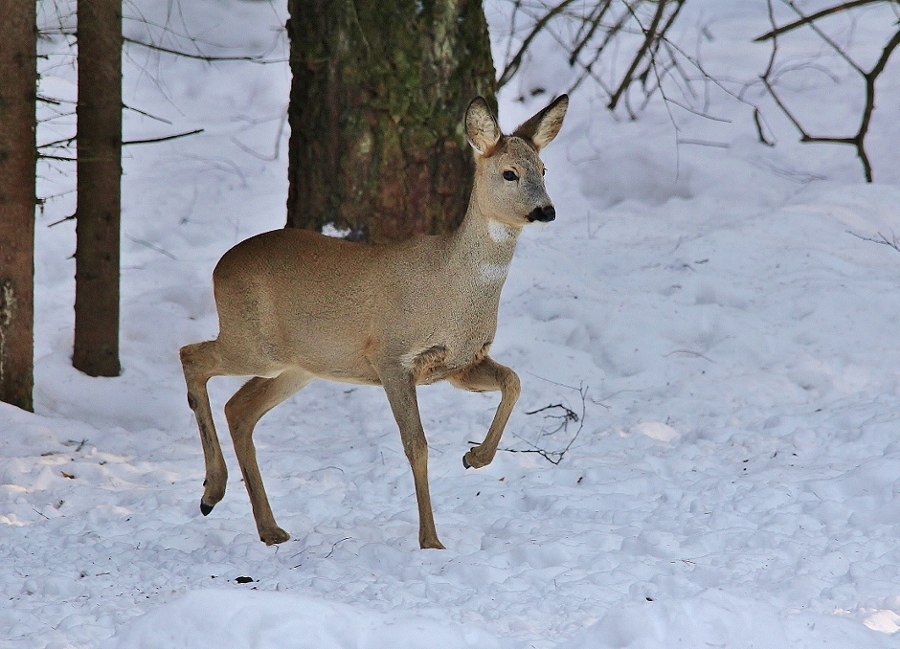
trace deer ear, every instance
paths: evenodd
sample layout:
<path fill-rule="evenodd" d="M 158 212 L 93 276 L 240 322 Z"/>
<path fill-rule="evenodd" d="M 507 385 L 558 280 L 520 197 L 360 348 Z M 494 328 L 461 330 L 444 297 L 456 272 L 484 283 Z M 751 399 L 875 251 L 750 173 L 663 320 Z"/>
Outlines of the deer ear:
<path fill-rule="evenodd" d="M 484 98 L 476 97 L 468 106 L 465 117 L 465 132 L 467 141 L 479 155 L 485 156 L 490 154 L 499 141 L 502 135 L 496 120 L 492 114 Z"/>
<path fill-rule="evenodd" d="M 518 136 L 531 141 L 539 152 L 542 149 L 554 139 L 561 128 L 568 106 L 568 96 L 563 94 L 516 129 L 513 135 Z"/>

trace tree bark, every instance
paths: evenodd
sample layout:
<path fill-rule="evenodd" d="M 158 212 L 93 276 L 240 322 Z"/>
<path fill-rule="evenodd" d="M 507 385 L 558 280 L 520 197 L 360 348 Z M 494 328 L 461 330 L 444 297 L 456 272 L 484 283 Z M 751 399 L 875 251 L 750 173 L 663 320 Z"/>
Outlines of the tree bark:
<path fill-rule="evenodd" d="M 4 14 L 0 20 L 0 400 L 33 411 L 33 310 L 35 179 L 36 151 L 35 131 L 36 71 L 36 6 L 34 2 L 6 2 Z"/>
<path fill-rule="evenodd" d="M 121 143 L 121 57 L 122 49 L 121 0 L 80 0 L 78 9 L 77 198 L 77 226 L 74 367 L 92 376 L 116 376 L 120 373 L 119 350 L 119 294 Z"/>
<path fill-rule="evenodd" d="M 454 229 L 464 217 L 472 182 L 472 158 L 461 128 L 462 115 L 469 101 L 477 95 L 485 96 L 495 109 L 496 84 L 485 17 L 480 0 L 380 0 L 376 2 L 289 0 L 292 83 L 289 112 L 290 121 L 288 226 L 321 230 L 327 224 L 349 232 L 348 238 L 374 242 L 405 239 L 416 233 L 439 233 Z"/>

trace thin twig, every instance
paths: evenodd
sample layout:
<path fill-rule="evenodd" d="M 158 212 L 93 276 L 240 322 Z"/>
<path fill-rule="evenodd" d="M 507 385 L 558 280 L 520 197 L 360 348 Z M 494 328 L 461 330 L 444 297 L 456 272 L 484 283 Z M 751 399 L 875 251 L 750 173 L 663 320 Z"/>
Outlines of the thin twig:
<path fill-rule="evenodd" d="M 154 143 L 162 142 L 172 140 L 197 134 L 204 132 L 203 128 L 195 129 L 191 131 L 162 137 L 136 140 L 130 140 L 121 142 L 123 146 L 130 145 Z"/>
<path fill-rule="evenodd" d="M 760 142 L 770 147 L 775 147 L 775 142 L 766 137 L 763 127 L 763 119 L 760 111 L 758 107 L 754 107 L 753 116 L 754 121 Z"/>
<path fill-rule="evenodd" d="M 871 164 L 865 145 L 865 141 L 875 106 L 876 94 L 876 80 L 884 70 L 891 55 L 900 44 L 900 29 L 896 32 L 886 45 L 875 65 L 867 72 L 858 65 L 835 43 L 805 16 L 800 11 L 791 0 L 781 1 L 807 20 L 801 24 L 808 24 L 827 43 L 855 70 L 862 76 L 865 82 L 865 102 L 859 128 L 853 136 L 819 136 L 810 134 L 777 93 L 772 82 L 775 61 L 778 51 L 778 36 L 781 32 L 776 26 L 772 0 L 767 0 L 769 19 L 773 29 L 763 35 L 773 42 L 769 59 L 766 69 L 760 78 L 769 94 L 779 108 L 801 135 L 801 142 L 811 142 L 845 144 L 854 146 L 862 164 L 866 182 L 873 182 L 873 174 Z M 765 142 L 758 120 L 758 115 L 754 114 L 761 141 Z M 855 6 L 859 6 L 868 2 L 857 3 L 849 2 L 841 10 Z M 761 36 L 756 40 L 765 40 Z"/>
<path fill-rule="evenodd" d="M 613 94 L 607 106 L 610 110 L 614 110 L 626 88 L 632 83 L 634 73 L 650 46 L 659 35 L 658 28 L 664 14 L 667 0 L 658 0 L 656 12 L 655 12 L 650 25 L 644 32 L 645 37 L 643 42 L 637 53 L 634 57 L 628 70 L 625 74 L 619 87 Z M 637 18 L 632 7 L 626 4 L 629 11 L 636 20 Z"/>
<path fill-rule="evenodd" d="M 565 455 L 576 441 L 584 427 L 588 388 L 582 384 L 577 390 L 581 398 L 582 407 L 580 416 L 576 413 L 562 404 L 553 404 L 525 413 L 529 415 L 537 414 L 552 409 L 560 409 L 564 410 L 564 415 L 554 415 L 544 416 L 562 420 L 555 430 L 543 434 L 548 435 L 562 431 L 566 431 L 570 422 L 579 422 L 579 427 L 562 450 L 553 451 L 542 448 L 518 435 L 513 434 L 531 447 L 527 449 L 516 449 L 504 448 L 499 450 L 512 453 L 533 453 L 541 456 L 552 464 L 557 465 L 561 463 Z"/>
<path fill-rule="evenodd" d="M 827 8 L 801 18 L 791 23 L 771 30 L 753 40 L 753 42 L 763 42 L 777 36 L 824 17 L 830 15 L 851 9 L 858 6 L 883 2 L 895 2 L 898 0 L 855 0 Z"/>
<path fill-rule="evenodd" d="M 72 214 L 52 223 L 48 224 L 47 228 L 52 227 L 71 220 L 75 220 L 77 215 L 73 214 Z"/>
<path fill-rule="evenodd" d="M 701 358 L 711 363 L 716 363 L 712 359 L 699 352 L 694 351 L 686 349 L 676 349 L 662 356 L 667 357 L 677 354 L 683 354 L 695 357 L 696 358 Z"/>
<path fill-rule="evenodd" d="M 560 4 L 554 7 L 537 21 L 528 35 L 523 41 L 519 49 L 516 54 L 505 67 L 497 82 L 498 89 L 503 87 L 514 75 L 521 65 L 523 58 L 531 43 L 534 39 L 554 17 L 561 13 L 573 0 L 564 0 Z"/>
<path fill-rule="evenodd" d="M 266 59 L 260 56 L 216 56 L 200 54 L 195 54 L 173 49 L 127 37 L 123 37 L 123 42 L 143 47 L 149 49 L 182 57 L 192 59 L 204 61 L 208 63 L 217 62 L 250 62 L 260 64 L 265 64 L 284 63 L 287 59 Z"/>
<path fill-rule="evenodd" d="M 39 153 L 38 156 L 39 159 L 60 161 L 73 162 L 77 159 L 72 157 L 58 156 L 52 155 Z"/>
<path fill-rule="evenodd" d="M 336 548 L 339 544 L 351 539 L 353 537 L 346 537 L 336 542 L 332 545 L 331 550 L 323 557 L 326 559 L 330 558 L 333 554 Z"/>
<path fill-rule="evenodd" d="M 177 257 L 168 251 L 162 248 L 144 240 L 133 237 L 129 235 L 125 234 L 126 238 L 133 242 L 151 249 L 173 260 L 177 261 Z"/>
<path fill-rule="evenodd" d="M 838 45 L 813 22 L 808 22 L 809 27 L 824 41 L 842 58 L 854 69 L 861 74 L 864 74 L 862 68 Z M 792 0 L 780 0 L 786 5 L 792 9 L 796 14 L 802 18 L 807 17 L 795 4 Z"/>
<path fill-rule="evenodd" d="M 900 240 L 897 236 L 892 234 L 890 239 L 880 232 L 876 233 L 879 238 L 870 237 L 866 237 L 848 230 L 845 232 L 859 239 L 883 245 L 890 247 L 899 252 L 900 252 Z"/>
<path fill-rule="evenodd" d="M 129 110 L 136 113 L 154 120 L 170 125 L 174 124 L 172 121 L 146 112 L 129 105 L 123 103 L 123 109 Z"/>

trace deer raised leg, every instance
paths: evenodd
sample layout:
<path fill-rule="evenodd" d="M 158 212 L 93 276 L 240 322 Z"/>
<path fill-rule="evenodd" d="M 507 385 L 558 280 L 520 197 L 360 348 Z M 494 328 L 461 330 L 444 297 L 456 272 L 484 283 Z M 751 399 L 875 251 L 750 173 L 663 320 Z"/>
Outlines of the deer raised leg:
<path fill-rule="evenodd" d="M 477 364 L 448 378 L 453 386 L 473 392 L 501 391 L 501 400 L 484 441 L 464 455 L 463 463 L 466 468 L 480 468 L 490 463 L 495 455 L 502 435 L 512 410 L 520 394 L 520 380 L 515 372 L 486 356 Z"/>

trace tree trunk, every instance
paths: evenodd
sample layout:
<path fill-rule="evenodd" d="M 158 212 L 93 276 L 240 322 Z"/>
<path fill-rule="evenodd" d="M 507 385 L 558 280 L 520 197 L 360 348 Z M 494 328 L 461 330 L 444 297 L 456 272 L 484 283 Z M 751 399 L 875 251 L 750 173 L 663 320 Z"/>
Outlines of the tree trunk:
<path fill-rule="evenodd" d="M 33 310 L 35 179 L 36 152 L 35 129 L 36 73 L 36 4 L 28 1 L 5 3 L 3 16 L 0 20 L 0 400 L 33 411 Z"/>
<path fill-rule="evenodd" d="M 121 146 L 121 55 L 122 49 L 121 0 L 82 0 L 78 3 L 77 204 L 77 227 L 74 367 L 92 376 L 116 376 L 120 373 L 119 350 L 119 277 Z"/>
<path fill-rule="evenodd" d="M 461 120 L 468 102 L 477 95 L 485 96 L 494 107 L 495 77 L 486 22 L 481 0 L 380 0 L 376 2 L 289 0 L 292 83 L 289 112 L 290 121 L 288 226 L 321 230 L 327 224 L 348 232 L 350 238 L 375 242 L 404 239 L 416 233 L 439 233 L 455 229 L 464 215 L 472 183 L 472 156 L 462 133 Z"/>

